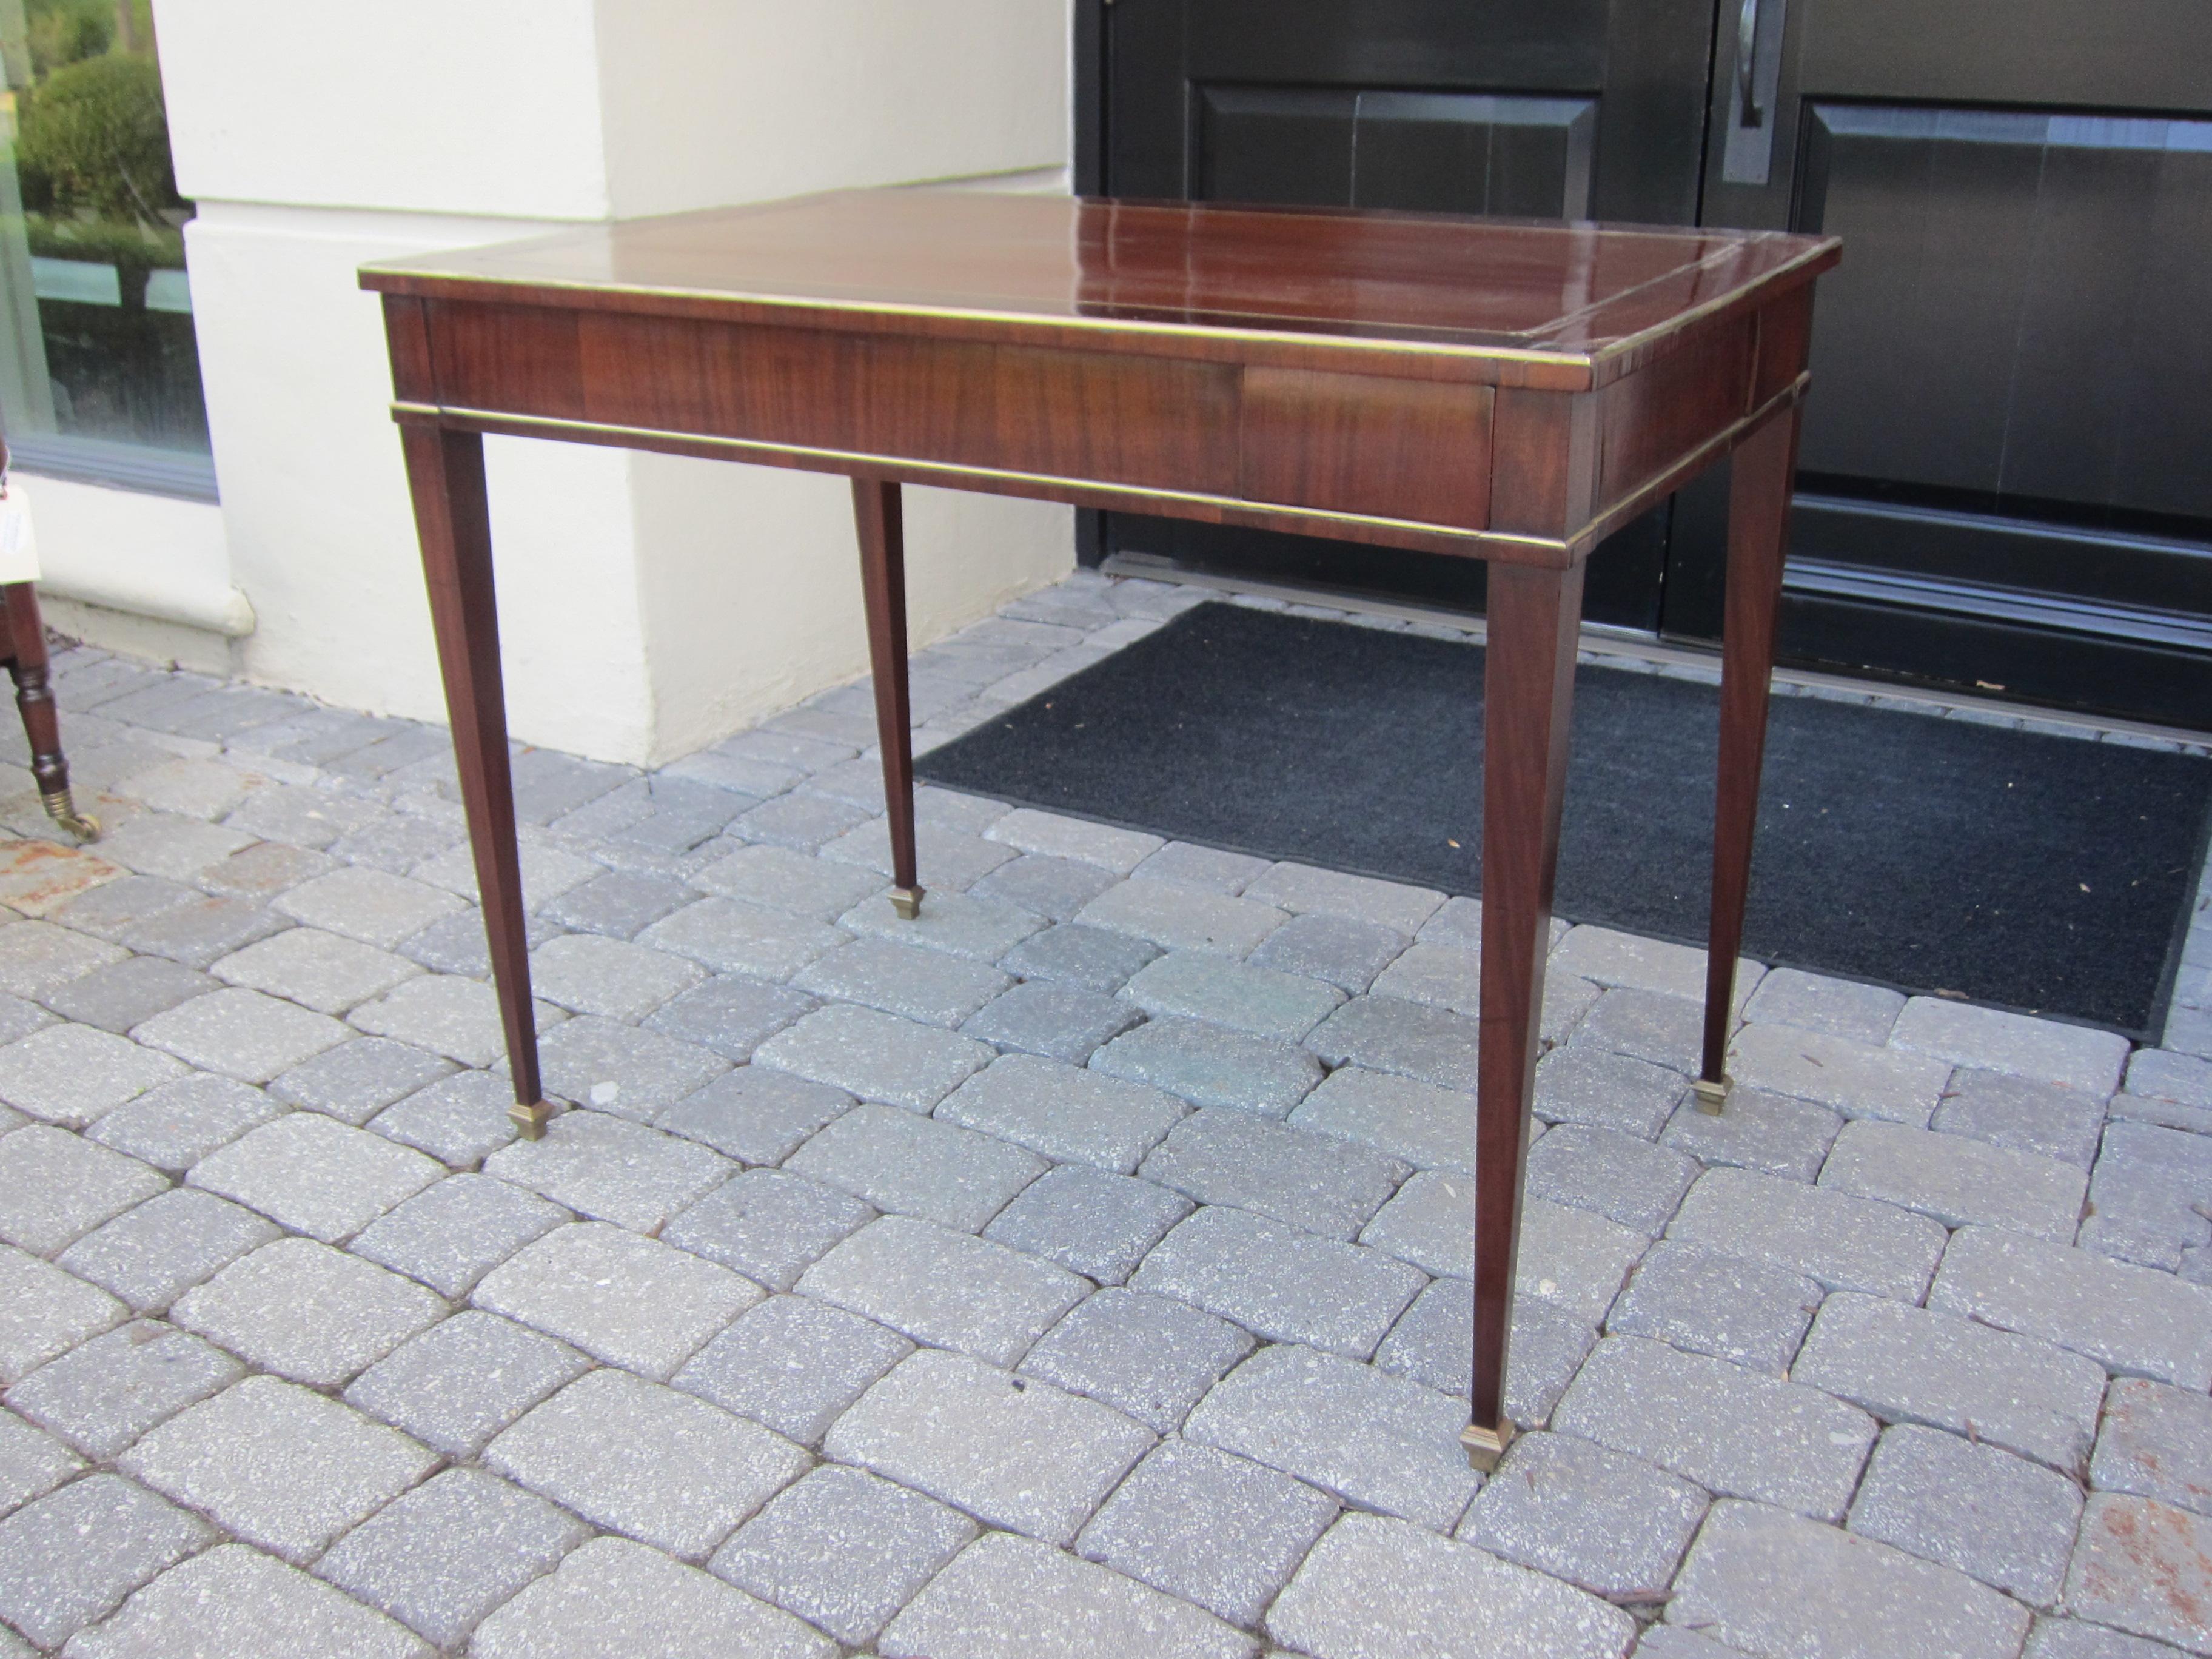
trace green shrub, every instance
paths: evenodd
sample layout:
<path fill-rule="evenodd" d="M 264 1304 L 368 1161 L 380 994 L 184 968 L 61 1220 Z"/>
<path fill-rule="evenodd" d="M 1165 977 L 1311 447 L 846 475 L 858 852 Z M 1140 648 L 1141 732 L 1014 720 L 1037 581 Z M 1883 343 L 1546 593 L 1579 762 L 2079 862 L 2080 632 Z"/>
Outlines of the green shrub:
<path fill-rule="evenodd" d="M 99 218 L 150 226 L 166 224 L 162 211 L 181 206 L 172 170 L 159 71 L 150 57 L 112 52 L 63 65 L 19 97 L 17 155 L 27 206 L 50 207 L 56 212 L 86 211 Z"/>

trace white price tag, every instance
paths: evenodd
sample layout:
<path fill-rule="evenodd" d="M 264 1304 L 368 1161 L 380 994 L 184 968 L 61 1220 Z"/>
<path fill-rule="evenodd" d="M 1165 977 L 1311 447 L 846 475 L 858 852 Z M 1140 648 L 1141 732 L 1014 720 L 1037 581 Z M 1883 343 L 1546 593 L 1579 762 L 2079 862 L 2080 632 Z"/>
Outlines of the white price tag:
<path fill-rule="evenodd" d="M 10 478 L 0 489 L 0 584 L 36 581 L 40 575 L 34 528 L 27 493 L 21 481 Z"/>

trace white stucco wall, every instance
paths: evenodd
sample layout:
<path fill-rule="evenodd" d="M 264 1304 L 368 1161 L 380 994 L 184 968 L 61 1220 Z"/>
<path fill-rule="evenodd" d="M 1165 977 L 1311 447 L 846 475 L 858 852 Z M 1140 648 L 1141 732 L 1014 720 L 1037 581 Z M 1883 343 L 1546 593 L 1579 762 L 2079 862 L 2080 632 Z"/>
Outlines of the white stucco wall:
<path fill-rule="evenodd" d="M 257 0 L 155 0 L 179 186 L 201 209 L 186 237 L 230 578 L 252 603 L 258 626 L 233 652 L 248 676 L 359 708 L 437 718 L 443 714 L 397 441 L 378 304 L 353 279 L 363 260 L 524 235 L 567 222 L 782 196 L 814 189 L 1011 173 L 1050 180 L 1066 163 L 1068 121 L 1066 12 L 1035 0 L 823 0 L 801 7 L 760 0 L 410 0 L 341 11 Z M 568 446 L 493 439 L 487 447 L 512 725 L 517 738 L 634 763 L 677 755 L 866 667 L 848 493 L 842 480 Z M 921 643 L 1063 572 L 1072 562 L 1072 522 L 1063 507 L 915 490 L 908 509 L 914 635 Z"/>

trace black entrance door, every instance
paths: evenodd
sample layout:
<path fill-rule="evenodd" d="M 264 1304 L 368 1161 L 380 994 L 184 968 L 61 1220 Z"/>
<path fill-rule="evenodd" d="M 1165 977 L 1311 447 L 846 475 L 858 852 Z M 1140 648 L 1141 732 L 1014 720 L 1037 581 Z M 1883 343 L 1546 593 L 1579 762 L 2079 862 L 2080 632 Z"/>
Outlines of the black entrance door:
<path fill-rule="evenodd" d="M 1131 197 L 1291 203 L 1683 223 L 1695 220 L 1706 118 L 1711 0 L 1090 0 L 1077 42 L 1097 125 L 1079 135 L 1079 189 Z M 1359 587 L 1478 610 L 1484 569 L 1479 562 L 1344 550 L 1331 543 L 1109 514 L 1102 526 L 1102 551 L 1140 551 L 1211 568 Z M 1585 605 L 1592 618 L 1647 629 L 1658 627 L 1668 519 L 1664 508 L 1615 536 L 1591 563 Z"/>
<path fill-rule="evenodd" d="M 2197 0 L 1084 0 L 1079 187 L 1135 196 L 1293 201 L 1793 228 L 1842 234 L 1847 254 L 1820 301 L 1783 647 L 1792 659 L 2212 728 L 2212 11 Z M 1722 480 L 1710 480 L 1601 548 L 1590 566 L 1589 616 L 1692 640 L 1717 633 Z M 1185 528 L 1113 514 L 1097 527 L 1099 551 L 1145 551 L 1197 565 L 1480 605 L 1480 567 L 1412 558 L 1389 567 L 1322 543 Z"/>

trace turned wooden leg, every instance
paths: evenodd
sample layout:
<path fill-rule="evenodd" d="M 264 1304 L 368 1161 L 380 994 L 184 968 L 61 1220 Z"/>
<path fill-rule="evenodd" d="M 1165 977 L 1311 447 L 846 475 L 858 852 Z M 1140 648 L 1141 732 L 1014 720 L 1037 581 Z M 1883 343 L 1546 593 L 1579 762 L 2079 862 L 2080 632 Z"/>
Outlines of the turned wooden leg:
<path fill-rule="evenodd" d="M 1733 1015 L 1735 968 L 1740 955 L 1758 807 L 1791 488 L 1796 463 L 1799 410 L 1794 404 L 1757 428 L 1734 453 L 1730 487 L 1716 823 L 1702 1071 L 1693 1087 L 1700 1109 L 1717 1115 L 1723 1109 L 1729 1086 L 1724 1068 Z"/>
<path fill-rule="evenodd" d="M 421 550 L 498 1000 L 507 1042 L 515 1103 L 509 1113 L 525 1139 L 542 1137 L 549 1112 L 542 1095 L 514 805 L 481 436 L 410 423 L 401 428 Z"/>
<path fill-rule="evenodd" d="M 1512 1436 L 1504 1399 L 1526 1148 L 1538 1048 L 1560 816 L 1566 769 L 1583 567 L 1560 571 L 1494 563 L 1490 566 L 1485 696 L 1485 788 L 1475 1182 L 1474 1285 L 1471 1423 L 1462 1437 L 1474 1467 L 1492 1470 Z"/>
<path fill-rule="evenodd" d="M 50 686 L 44 628 L 33 583 L 26 582 L 0 585 L 0 604 L 4 605 L 9 665 L 32 756 L 32 768 L 45 811 L 58 825 L 80 842 L 96 841 L 100 830 L 97 820 L 76 810 L 60 744 L 57 708 Z"/>
<path fill-rule="evenodd" d="M 917 878 L 914 805 L 902 526 L 900 487 L 896 482 L 854 477 L 852 481 L 893 869 L 892 903 L 897 915 L 910 921 L 917 916 L 925 893 Z"/>

